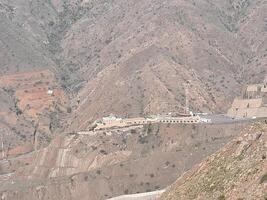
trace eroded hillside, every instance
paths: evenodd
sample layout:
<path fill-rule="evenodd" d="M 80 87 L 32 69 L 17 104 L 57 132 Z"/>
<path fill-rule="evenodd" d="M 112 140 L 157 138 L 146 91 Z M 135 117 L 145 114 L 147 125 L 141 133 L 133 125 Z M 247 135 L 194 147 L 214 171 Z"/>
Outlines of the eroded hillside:
<path fill-rule="evenodd" d="M 18 157 L 1 162 L 0 165 L 2 176 L 0 176 L 1 184 L 0 190 L 2 199 L 36 199 L 88 199 L 89 195 L 91 200 L 97 200 L 127 194 L 152 191 L 162 189 L 173 183 L 177 176 L 188 170 L 207 156 L 213 153 L 238 134 L 247 124 L 243 123 L 241 124 L 215 125 L 151 125 L 107 131 L 98 131 L 93 135 L 84 135 L 75 134 L 57 137 L 53 140 L 49 146 L 36 152 L 22 155 Z"/>

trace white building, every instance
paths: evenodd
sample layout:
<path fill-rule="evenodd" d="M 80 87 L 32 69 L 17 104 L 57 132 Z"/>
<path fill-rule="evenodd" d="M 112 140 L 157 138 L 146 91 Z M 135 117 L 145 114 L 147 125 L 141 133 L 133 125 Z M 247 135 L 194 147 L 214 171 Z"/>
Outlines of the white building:
<path fill-rule="evenodd" d="M 51 96 L 52 94 L 53 96 L 54 91 L 50 89 L 47 91 L 47 94 Z"/>

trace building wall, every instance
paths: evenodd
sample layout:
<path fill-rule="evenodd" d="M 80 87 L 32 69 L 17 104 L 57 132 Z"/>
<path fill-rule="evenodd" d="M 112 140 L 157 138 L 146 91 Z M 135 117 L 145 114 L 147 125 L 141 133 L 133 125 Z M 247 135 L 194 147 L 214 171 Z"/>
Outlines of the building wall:
<path fill-rule="evenodd" d="M 234 98 L 234 101 L 232 105 L 232 108 L 239 108 L 237 109 L 245 108 L 243 109 L 250 108 L 258 108 L 262 106 L 263 100 L 262 98 L 252 99 L 240 99 L 236 98 L 235 100 Z"/>
<path fill-rule="evenodd" d="M 266 103 L 267 95 L 267 77 L 266 75 L 264 82 L 260 84 L 258 84 L 248 85 L 246 89 L 245 95 L 243 95 L 243 97 L 245 99 L 235 98 L 231 107 L 228 111 L 227 114 L 228 116 L 236 118 L 242 118 L 263 117 L 267 117 L 267 107 Z"/>
<path fill-rule="evenodd" d="M 229 117 L 240 118 L 251 118 L 255 117 L 259 118 L 263 117 L 267 117 L 267 107 L 260 107 L 258 108 L 241 108 L 237 110 L 236 108 L 230 108 L 227 113 L 227 114 Z"/>
<path fill-rule="evenodd" d="M 97 130 L 102 129 L 106 129 L 114 127 L 124 127 L 134 125 L 141 125 L 153 123 L 198 123 L 202 122 L 198 116 L 194 116 L 196 117 L 161 117 L 156 119 L 144 118 L 133 118 L 118 120 L 110 121 L 107 123 L 98 123 L 96 129 Z"/>
<path fill-rule="evenodd" d="M 248 85 L 247 88 L 247 92 L 257 92 L 259 87 L 263 86 L 261 85 L 263 84 L 255 84 L 253 85 Z"/>

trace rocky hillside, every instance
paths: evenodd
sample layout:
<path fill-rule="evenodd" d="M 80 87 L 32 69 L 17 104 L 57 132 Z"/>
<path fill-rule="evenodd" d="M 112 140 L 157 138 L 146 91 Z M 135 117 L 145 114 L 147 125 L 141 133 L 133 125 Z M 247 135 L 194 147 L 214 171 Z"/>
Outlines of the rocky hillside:
<path fill-rule="evenodd" d="M 74 134 L 58 137 L 53 140 L 50 145 L 38 151 L 26 154 L 0 162 L 0 180 L 1 184 L 0 189 L 0 197 L 6 200 L 25 199 L 29 200 L 60 199 L 88 199 L 89 195 L 91 200 L 100 200 L 125 194 L 132 194 L 146 192 L 163 189 L 175 181 L 176 177 L 196 164 L 209 155 L 212 154 L 238 134 L 247 124 L 243 123 L 241 124 L 215 125 L 155 125 L 106 131 L 99 131 L 92 135 L 84 135 Z"/>
<path fill-rule="evenodd" d="M 203 111 L 225 111 L 245 83 L 261 81 L 266 72 L 266 25 L 264 19 L 267 3 L 263 0 L 228 0 L 224 1 L 194 0 L 187 1 L 181 0 L 143 0 L 139 1 L 131 0 L 126 3 L 122 0 L 58 0 L 32 1 L 0 0 L 0 7 L 0 45 L 1 71 L 2 75 L 40 70 L 49 70 L 56 75 L 56 81 L 65 91 L 71 102 L 72 113 L 67 118 L 72 130 L 83 129 L 95 119 L 111 113 L 127 116 L 137 116 L 145 114 L 178 111 L 184 108 L 185 102 L 185 87 L 189 90 L 188 98 L 192 109 Z"/>
<path fill-rule="evenodd" d="M 164 1 L 128 1 L 126 5 L 123 1 L 109 1 L 95 7 L 96 2 L 89 4 L 93 15 L 88 14 L 76 22 L 68 31 L 62 42 L 64 49 L 60 55 L 66 60 L 80 66 L 76 72 L 81 73 L 86 81 L 79 94 L 81 102 L 77 111 L 73 127 L 84 128 L 90 119 L 111 113 L 134 116 L 150 113 L 170 112 L 179 110 L 184 106 L 185 98 L 185 86 L 189 91 L 190 107 L 196 110 L 209 111 L 224 111 L 234 95 L 239 92 L 245 83 L 258 79 L 262 79 L 266 71 L 266 39 L 264 35 L 264 15 L 267 5 L 262 1 L 208 1 L 204 0 L 198 1 Z M 83 2 L 81 5 L 82 9 L 89 5 Z"/>
<path fill-rule="evenodd" d="M 177 180 L 161 198 L 163 200 L 176 200 L 181 199 L 185 200 L 196 199 L 208 199 L 215 200 L 213 199 L 222 200 L 227 199 L 232 200 L 236 199 L 241 200 L 265 200 L 267 197 L 267 163 L 266 159 L 267 153 L 267 127 L 266 123 L 257 123 L 247 130 L 242 133 L 239 137 L 235 139 L 218 152 L 210 157 L 200 164 L 196 166 Z"/>

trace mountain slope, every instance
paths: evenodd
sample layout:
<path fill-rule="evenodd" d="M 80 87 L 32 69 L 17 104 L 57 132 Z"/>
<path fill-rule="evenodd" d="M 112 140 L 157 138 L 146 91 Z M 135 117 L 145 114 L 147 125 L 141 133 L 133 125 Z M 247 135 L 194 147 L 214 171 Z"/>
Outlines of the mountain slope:
<path fill-rule="evenodd" d="M 102 200 L 119 195 L 139 193 L 163 189 L 174 182 L 176 176 L 181 174 L 224 145 L 234 137 L 249 124 L 244 123 L 238 124 L 216 125 L 186 125 L 174 124 L 170 125 L 158 124 L 125 128 L 115 130 L 91 132 L 81 134 L 77 133 L 58 136 L 47 147 L 31 153 L 22 155 L 16 158 L 11 158 L 4 162 L 0 162 L 0 168 L 3 176 L 0 176 L 0 197 L 4 197 L 8 200 L 23 199 L 27 200 L 46 199 L 79 199 Z"/>
<path fill-rule="evenodd" d="M 266 159 L 267 147 L 266 143 L 267 141 L 267 127 L 266 123 L 257 123 L 239 137 L 228 144 L 221 150 L 185 174 L 177 180 L 161 198 L 163 200 L 188 199 L 253 199 L 257 200 L 262 199 L 262 200 L 266 199 L 267 191 L 266 179 L 267 173 L 267 163 Z"/>
<path fill-rule="evenodd" d="M 75 114 L 77 121 L 72 125 L 76 128 L 85 128 L 90 121 L 112 112 L 121 115 L 137 116 L 144 114 L 176 111 L 185 105 L 185 82 L 190 91 L 189 98 L 191 109 L 203 111 L 224 111 L 231 101 L 233 95 L 239 93 L 244 84 L 262 79 L 266 71 L 266 38 L 264 20 L 264 14 L 267 4 L 263 1 L 227 1 L 223 2 L 215 1 L 170 1 L 165 2 L 159 1 L 128 1 L 126 5 L 121 1 L 110 1 L 105 4 L 91 7 L 91 14 L 84 16 L 70 27 L 61 43 L 63 50 L 61 56 L 75 67 L 74 74 L 81 74 L 84 82 L 78 96 L 81 103 Z M 91 5 L 85 3 L 81 5 L 85 7 Z"/>

